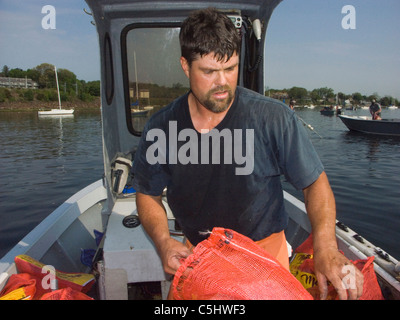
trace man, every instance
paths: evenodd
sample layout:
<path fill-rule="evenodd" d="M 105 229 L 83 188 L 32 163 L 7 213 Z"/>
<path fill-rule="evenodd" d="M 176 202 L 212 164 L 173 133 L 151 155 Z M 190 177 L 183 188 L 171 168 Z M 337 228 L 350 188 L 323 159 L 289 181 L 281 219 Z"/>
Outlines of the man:
<path fill-rule="evenodd" d="M 194 245 L 206 238 L 206 231 L 216 227 L 229 228 L 250 237 L 277 258 L 284 266 L 288 267 L 287 254 L 284 232 L 288 218 L 284 208 L 280 177 L 283 173 L 293 185 L 304 191 L 305 202 L 313 230 L 315 266 L 322 298 L 327 296 L 327 279 L 336 287 L 341 299 L 345 299 L 347 295 L 341 281 L 346 275 L 341 272 L 342 268 L 350 263 L 338 250 L 335 237 L 335 201 L 322 165 L 303 128 L 299 125 L 294 112 L 282 103 L 237 86 L 239 63 L 240 39 L 230 19 L 212 8 L 195 12 L 183 23 L 180 36 L 182 54 L 181 65 L 190 82 L 190 92 L 179 98 L 153 116 L 146 125 L 134 162 L 134 187 L 137 191 L 137 208 L 142 225 L 155 243 L 166 272 L 174 274 L 180 265 L 180 261 L 191 253 L 188 246 L 171 238 L 168 228 L 167 219 L 161 200 L 162 191 L 167 186 L 168 203 L 189 242 Z M 350 299 L 359 298 L 362 292 L 362 274 L 356 269 L 356 287 L 347 291 Z M 162 142 L 173 142 L 163 149 Z M 166 133 L 166 140 L 161 136 L 160 132 Z"/>
<path fill-rule="evenodd" d="M 291 99 L 289 103 L 289 106 L 291 110 L 294 110 L 294 108 L 296 101 L 292 99 Z"/>
<path fill-rule="evenodd" d="M 373 99 L 371 104 L 369 108 L 371 116 L 372 116 L 372 120 L 381 120 L 381 108 L 379 104 L 378 103 L 377 104 L 375 99 Z"/>

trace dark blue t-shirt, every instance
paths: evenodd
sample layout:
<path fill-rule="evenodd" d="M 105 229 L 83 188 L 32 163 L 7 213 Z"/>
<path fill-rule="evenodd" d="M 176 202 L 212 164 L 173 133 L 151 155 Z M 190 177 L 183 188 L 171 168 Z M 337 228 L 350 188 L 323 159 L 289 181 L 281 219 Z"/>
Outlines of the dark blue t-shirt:
<path fill-rule="evenodd" d="M 189 113 L 188 93 L 179 98 L 158 112 L 147 122 L 133 163 L 134 187 L 138 192 L 150 195 L 160 195 L 166 186 L 168 204 L 190 242 L 195 245 L 206 238 L 203 232 L 210 231 L 215 227 L 222 227 L 232 229 L 257 241 L 282 230 L 287 226 L 288 218 L 283 202 L 283 196 L 280 175 L 285 175 L 286 179 L 298 189 L 303 189 L 313 183 L 324 170 L 320 160 L 294 112 L 281 102 L 263 96 L 247 89 L 237 87 L 235 100 L 222 121 L 210 133 L 200 133 L 195 130 Z"/>

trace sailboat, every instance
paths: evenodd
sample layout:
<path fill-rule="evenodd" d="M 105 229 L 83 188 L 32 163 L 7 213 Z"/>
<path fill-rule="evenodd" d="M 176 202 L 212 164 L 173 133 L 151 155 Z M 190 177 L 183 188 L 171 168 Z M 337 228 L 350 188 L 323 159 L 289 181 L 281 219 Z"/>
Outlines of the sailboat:
<path fill-rule="evenodd" d="M 58 109 L 52 109 L 48 111 L 38 111 L 38 115 L 71 115 L 74 113 L 74 109 L 62 109 L 60 95 L 58 79 L 57 70 L 55 65 L 54 67 L 56 80 L 58 97 L 59 107 Z"/>
<path fill-rule="evenodd" d="M 134 61 L 135 69 L 136 87 L 136 97 L 137 101 L 132 104 L 131 104 L 131 108 L 132 116 L 136 117 L 141 116 L 139 117 L 143 117 L 147 116 L 147 115 L 150 110 L 146 109 L 141 109 L 139 105 L 139 101 L 138 84 L 137 70 L 136 59 L 136 53 L 134 50 Z M 138 109 L 134 108 L 132 108 L 132 106 L 138 106 Z"/>

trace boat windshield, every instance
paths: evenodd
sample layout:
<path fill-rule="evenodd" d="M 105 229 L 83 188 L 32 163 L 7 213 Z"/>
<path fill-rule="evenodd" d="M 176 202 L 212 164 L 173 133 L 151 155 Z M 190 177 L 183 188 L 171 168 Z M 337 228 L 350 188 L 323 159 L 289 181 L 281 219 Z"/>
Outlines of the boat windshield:
<path fill-rule="evenodd" d="M 128 72 L 129 94 L 125 96 L 130 100 L 126 103 L 128 110 L 127 114 L 131 114 L 132 127 L 135 132 L 141 132 L 146 122 L 152 114 L 159 110 L 181 95 L 189 90 L 189 82 L 182 69 L 180 63 L 179 28 L 136 28 L 132 29 L 126 33 L 126 60 Z"/>

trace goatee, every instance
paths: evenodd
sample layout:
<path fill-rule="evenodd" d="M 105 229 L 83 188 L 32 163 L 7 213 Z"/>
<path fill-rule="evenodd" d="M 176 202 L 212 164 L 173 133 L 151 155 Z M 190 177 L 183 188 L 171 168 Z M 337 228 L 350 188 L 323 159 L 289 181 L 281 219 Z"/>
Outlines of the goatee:
<path fill-rule="evenodd" d="M 220 113 L 226 111 L 227 109 L 231 104 L 233 100 L 234 96 L 232 91 L 230 87 L 228 86 L 224 86 L 222 87 L 218 87 L 214 89 L 209 91 L 206 95 L 204 101 L 200 101 L 201 103 L 204 107 L 212 112 L 216 113 Z M 212 97 L 213 93 L 222 92 L 225 91 L 228 93 L 228 97 L 225 99 L 221 100 L 213 99 Z"/>

